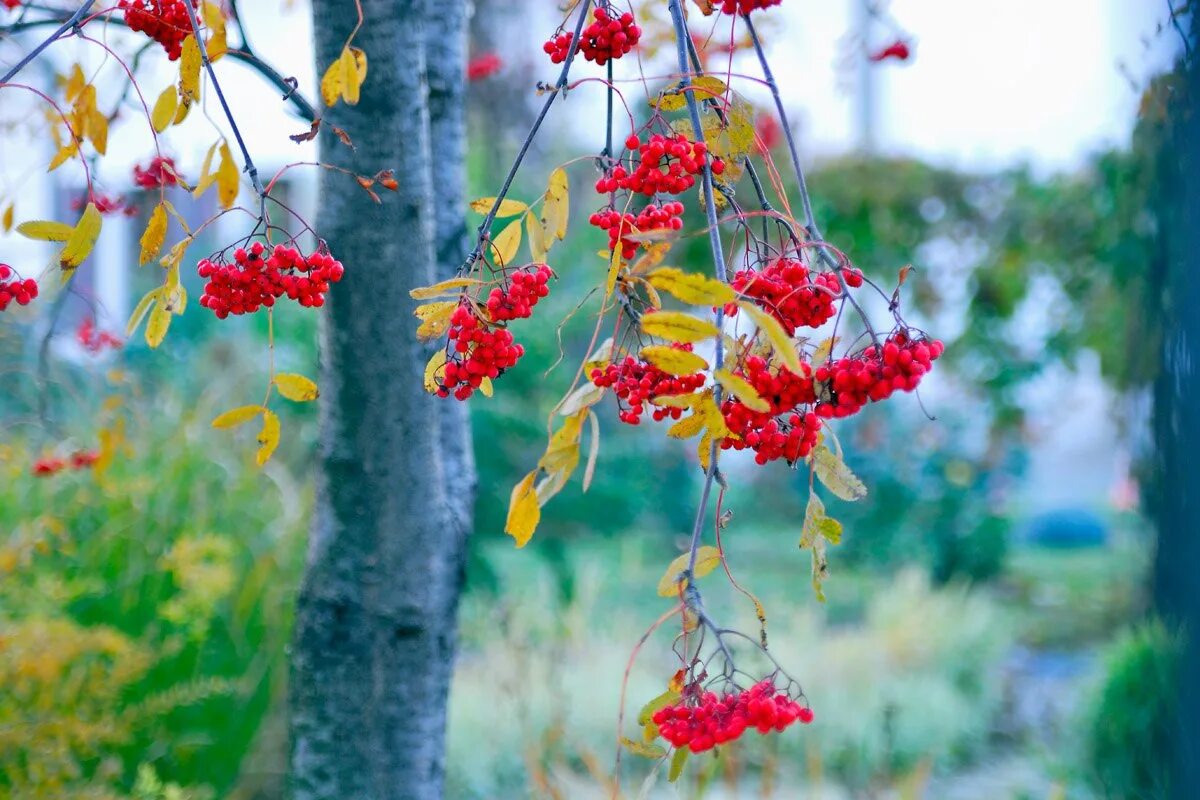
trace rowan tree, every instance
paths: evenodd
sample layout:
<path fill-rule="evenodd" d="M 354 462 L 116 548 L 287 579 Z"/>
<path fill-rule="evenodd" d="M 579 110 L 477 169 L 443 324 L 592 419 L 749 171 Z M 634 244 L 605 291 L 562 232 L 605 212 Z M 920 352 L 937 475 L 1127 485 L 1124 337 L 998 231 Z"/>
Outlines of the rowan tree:
<path fill-rule="evenodd" d="M 859 501 L 868 491 L 849 468 L 836 434 L 838 421 L 918 388 L 944 350 L 941 342 L 903 319 L 902 289 L 911 268 L 897 264 L 895 284 L 881 287 L 820 232 L 796 142 L 758 27 L 783 0 L 568 1 L 559 28 L 546 32 L 540 109 L 496 194 L 466 203 L 463 196 L 466 3 L 455 0 L 312 0 L 319 87 L 304 87 L 254 54 L 233 0 L 124 0 L 105 8 L 89 0 L 74 10 L 10 0 L 1 32 L 31 47 L 0 81 L 0 90 L 29 93 L 44 103 L 58 147 L 48 169 L 79 171 L 87 199 L 72 221 L 5 219 L 27 237 L 62 244 L 52 264 L 0 267 L 0 311 L 42 303 L 84 270 L 107 216 L 126 207 L 93 180 L 113 123 L 145 126 L 156 146 L 132 177 L 156 199 L 141 237 L 141 264 L 161 273 L 161 284 L 142 299 L 128 324 L 155 349 L 167 340 L 173 318 L 185 313 L 266 316 L 271 334 L 277 303 L 296 303 L 321 315 L 321 379 L 276 371 L 270 338 L 262 396 L 213 419 L 214 442 L 253 424 L 258 465 L 270 460 L 283 434 L 277 403 L 321 401 L 318 500 L 295 631 L 291 693 L 291 781 L 295 797 L 438 797 L 441 791 L 445 710 L 474 478 L 463 402 L 504 390 L 502 376 L 523 357 L 521 321 L 539 313 L 563 270 L 587 271 L 595 285 L 576 310 L 595 317 L 591 341 L 576 357 L 574 385 L 549 413 L 545 454 L 513 488 L 506 530 L 520 548 L 534 537 L 541 511 L 583 464 L 582 491 L 603 463 L 599 437 L 602 415 L 635 428 L 629 435 L 697 441 L 680 452 L 704 476 L 689 547 L 671 563 L 657 589 L 672 604 L 634 648 L 634 658 L 660 628 L 672 629 L 677 668 L 663 675 L 663 694 L 642 704 L 636 735 L 619 734 L 621 748 L 654 760 L 676 781 L 688 760 L 756 732 L 776 735 L 816 719 L 815 705 L 769 649 L 766 610 L 726 557 L 721 538 L 737 532 L 721 501 L 730 478 L 721 465 L 744 450 L 760 469 L 796 469 L 807 474 L 811 493 L 800 534 L 818 598 L 843 527 L 826 513 L 821 493 Z M 605 123 L 577 155 L 549 173 L 540 196 L 510 197 L 530 147 L 553 109 L 568 102 L 606 108 Z M 293 140 L 320 140 L 320 159 L 260 175 L 237 123 L 247 114 L 289 111 L 304 118 Z M 198 176 L 184 176 L 160 144 L 176 126 L 194 123 L 199 104 L 219 113 L 222 125 Z M 719 569 L 755 610 L 759 630 L 740 632 L 716 620 L 705 607 L 700 580 Z M 221 91 L 227 60 L 240 60 L 284 93 L 278 109 L 236 109 Z M 23 83 L 29 65 L 69 38 L 85 42 L 107 55 L 102 69 L 67 68 L 53 84 Z M 277 195 L 280 178 L 300 168 L 318 171 L 321 193 L 316 220 L 303 219 Z M 243 233 L 212 254 L 193 251 L 197 235 L 227 216 L 244 221 Z M 708 240 L 711 267 L 701 273 L 670 266 L 674 246 L 693 237 Z M 138 75 L 145 54 L 178 64 L 178 81 L 155 95 Z M 220 211 L 193 227 L 177 208 L 182 189 L 197 197 L 215 189 Z M 553 250 L 567 235 L 594 240 L 600 258 L 589 264 L 557 263 Z M 117 453 L 104 447 L 39 468 L 100 467 Z M 894 43 L 862 43 L 872 63 L 911 57 L 899 37 Z M 191 304 L 180 277 L 188 269 L 206 282 Z M 772 103 L 760 111 L 745 96 L 752 86 L 767 88 Z M 757 74 L 734 72 L 731 57 L 744 50 Z M 783 158 L 776 161 L 768 138 L 782 139 Z M 469 232 L 467 209 L 483 219 Z M 173 220 L 183 236 L 166 240 Z M 82 338 L 105 347 L 93 329 Z"/>

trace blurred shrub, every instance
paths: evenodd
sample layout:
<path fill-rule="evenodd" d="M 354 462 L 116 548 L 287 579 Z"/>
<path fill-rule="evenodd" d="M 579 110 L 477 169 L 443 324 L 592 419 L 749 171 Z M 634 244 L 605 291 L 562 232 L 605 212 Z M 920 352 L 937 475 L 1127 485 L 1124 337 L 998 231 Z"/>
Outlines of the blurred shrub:
<path fill-rule="evenodd" d="M 1121 638 L 1113 647 L 1108 657 L 1103 681 L 1091 711 L 1087 734 L 1088 764 L 1093 784 L 1105 797 L 1121 800 L 1164 800 L 1170 796 L 1168 767 L 1175 724 L 1178 667 L 1182 648 L 1179 637 L 1169 632 L 1161 622 L 1151 621 L 1138 626 Z"/>
<path fill-rule="evenodd" d="M 862 628 L 833 628 L 815 612 L 782 613 L 771 621 L 771 651 L 813 698 L 818 718 L 813 725 L 774 737 L 748 737 L 721 757 L 741 773 L 743 789 L 770 771 L 786 786 L 823 777 L 857 790 L 887 784 L 927 763 L 941 770 L 972 760 L 986 743 L 1001 704 L 998 668 L 1011 639 L 1000 611 L 985 595 L 957 585 L 935 590 L 918 571 L 878 585 Z M 549 785 L 566 797 L 592 797 L 612 772 L 621 685 L 611 677 L 623 673 L 631 649 L 660 608 L 631 590 L 621 594 L 612 584 L 633 586 L 642 580 L 637 563 L 610 550 L 603 562 L 594 552 L 577 558 L 581 590 L 574 605 L 556 609 L 551 575 L 528 564 L 509 570 L 502 559 L 499 570 L 513 573 L 500 602 L 469 596 L 463 614 L 465 648 L 452 689 L 448 794 L 457 798 L 519 797 Z M 645 700 L 660 693 L 677 664 L 661 645 L 671 634 L 660 631 L 630 672 L 625 725 Z M 635 790 L 646 771 L 646 762 L 626 754 L 624 774 Z M 746 650 L 740 669 L 768 669 Z M 708 762 L 697 758 L 687 769 L 691 781 Z M 490 735 L 501 728 L 515 733 L 511 738 Z"/>
<path fill-rule="evenodd" d="M 214 446 L 207 407 L 196 416 L 173 406 L 169 397 L 159 397 L 158 409 L 134 414 L 145 421 L 133 445 L 117 444 L 107 469 L 34 477 L 30 471 L 36 452 L 20 441 L 0 452 L 0 725 L 0 796 L 19 798 L 169 798 L 225 796 L 235 782 L 262 719 L 281 688 L 303 520 L 308 510 L 307 491 L 296 488 L 281 465 L 260 474 L 239 451 Z"/>

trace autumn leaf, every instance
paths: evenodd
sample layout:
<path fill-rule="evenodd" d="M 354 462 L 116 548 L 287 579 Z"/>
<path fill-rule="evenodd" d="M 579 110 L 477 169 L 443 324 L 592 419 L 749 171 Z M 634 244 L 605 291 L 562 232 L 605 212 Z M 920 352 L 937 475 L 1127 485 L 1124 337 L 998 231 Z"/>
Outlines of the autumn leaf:
<path fill-rule="evenodd" d="M 657 589 L 658 595 L 662 597 L 678 597 L 681 591 L 686 588 L 686 581 L 680 580 L 680 576 L 687 568 L 690 558 L 690 553 L 684 553 L 673 560 L 660 580 Z M 698 579 L 712 572 L 721 562 L 721 554 L 718 548 L 706 545 L 698 548 L 693 573 L 694 578 Z"/>
<path fill-rule="evenodd" d="M 794 344 L 777 319 L 752 303 L 744 301 L 738 301 L 738 307 L 749 315 L 771 344 L 774 350 L 780 357 L 786 367 L 796 375 L 803 375 L 803 368 Z"/>
<path fill-rule="evenodd" d="M 765 413 L 771 410 L 770 404 L 762 398 L 754 387 L 742 377 L 735 374 L 726 369 L 720 369 L 713 372 L 713 377 L 718 383 L 747 407 L 754 411 Z"/>
<path fill-rule="evenodd" d="M 247 405 L 230 410 L 219 415 L 212 421 L 211 426 L 217 429 L 228 429 L 237 427 L 250 421 L 261 415 L 266 409 L 257 405 Z"/>
<path fill-rule="evenodd" d="M 256 464 L 260 467 L 264 466 L 274 453 L 280 441 L 280 421 L 276 413 L 263 408 L 263 426 L 257 438 L 259 447 L 256 453 Z"/>
<path fill-rule="evenodd" d="M 162 133 L 173 121 L 176 113 L 178 102 L 178 96 L 175 87 L 167 87 L 159 96 L 151 112 L 151 123 L 155 133 Z"/>
<path fill-rule="evenodd" d="M 172 317 L 171 311 L 165 303 L 161 301 L 161 292 L 158 299 L 150 312 L 145 333 L 145 339 L 149 347 L 154 349 L 161 345 L 170 326 Z"/>
<path fill-rule="evenodd" d="M 532 214 L 528 214 L 524 217 L 526 228 L 526 232 L 529 240 L 531 257 L 535 263 L 544 263 L 548 253 L 554 237 L 544 230 L 538 218 Z"/>
<path fill-rule="evenodd" d="M 652 720 L 653 714 L 662 709 L 675 704 L 683 697 L 679 691 L 669 690 L 647 702 L 640 710 L 637 716 L 637 722 L 639 726 L 644 726 Z"/>
<path fill-rule="evenodd" d="M 504 199 L 499 205 L 495 217 L 499 219 L 516 216 L 528 210 L 528 205 L 520 200 Z M 485 215 L 489 213 L 497 198 L 493 197 L 484 197 L 473 200 L 469 205 L 470 209 L 477 213 Z"/>
<path fill-rule="evenodd" d="M 441 336 L 449 326 L 452 315 L 459 306 L 459 302 L 455 300 L 451 300 L 425 304 L 417 307 L 414 311 L 414 316 L 421 320 L 421 324 L 418 328 L 416 336 L 424 342 Z"/>
<path fill-rule="evenodd" d="M 210 62 L 215 62 L 227 52 L 227 35 L 225 14 L 220 4 L 209 0 L 205 0 L 201 7 L 202 16 L 206 27 L 212 32 L 206 44 L 206 49 Z"/>
<path fill-rule="evenodd" d="M 424 387 L 427 392 L 431 394 L 436 394 L 439 388 L 438 373 L 442 371 L 448 361 L 444 350 L 439 349 L 433 353 L 426 366 L 424 373 Z"/>
<path fill-rule="evenodd" d="M 825 445 L 820 445 L 812 453 L 810 457 L 817 476 L 832 493 L 844 500 L 853 502 L 863 499 L 867 494 L 867 488 L 842 460 Z"/>
<path fill-rule="evenodd" d="M 563 240 L 566 234 L 569 216 L 569 180 L 566 171 L 561 168 L 557 168 L 549 176 L 545 202 L 543 206 L 542 221 L 544 230 L 552 231 L 557 239 Z"/>
<path fill-rule="evenodd" d="M 493 256 L 498 266 L 504 267 L 512 263 L 516 256 L 522 240 L 522 220 L 517 219 L 507 225 L 491 242 L 491 248 Z"/>
<path fill-rule="evenodd" d="M 811 359 L 813 364 L 816 364 L 828 360 L 831 356 L 833 349 L 840 342 L 840 337 L 833 336 L 823 340 L 817 347 Z"/>
<path fill-rule="evenodd" d="M 504 532 L 513 537 L 518 548 L 524 547 L 531 538 L 540 519 L 540 508 L 534 485 L 537 474 L 536 470 L 531 472 L 519 483 L 514 487 L 510 501 L 510 505 Z"/>
<path fill-rule="evenodd" d="M 298 374 L 282 373 L 275 376 L 274 383 L 282 396 L 289 400 L 296 402 L 310 402 L 319 398 L 319 390 L 317 384 L 310 379 Z"/>
<path fill-rule="evenodd" d="M 720 335 L 720 330 L 712 323 L 684 313 L 661 311 L 644 315 L 641 320 L 641 328 L 647 334 L 674 342 L 693 343 Z"/>
<path fill-rule="evenodd" d="M 638 742 L 632 739 L 622 736 L 621 741 L 622 745 L 632 753 L 639 756 L 651 759 L 657 759 L 666 756 L 666 751 L 661 745 Z"/>
<path fill-rule="evenodd" d="M 132 335 L 150 309 L 152 304 L 156 302 L 160 296 L 161 292 L 161 287 L 149 291 L 139 302 L 132 313 L 127 324 L 126 335 L 127 337 Z"/>
<path fill-rule="evenodd" d="M 326 106 L 333 107 L 341 96 L 346 78 L 344 60 L 339 56 L 327 69 L 321 80 L 320 87 L 321 96 Z"/>
<path fill-rule="evenodd" d="M 0 225 L 5 233 L 10 232 L 13 228 L 15 208 L 14 204 L 11 202 L 6 206 L 0 221 Z"/>
<path fill-rule="evenodd" d="M 221 160 L 215 178 L 218 189 L 218 196 L 221 207 L 225 209 L 231 208 L 237 200 L 239 189 L 240 172 L 227 141 L 223 142 L 220 147 Z"/>
<path fill-rule="evenodd" d="M 668 774 L 668 782 L 673 783 L 677 781 L 682 774 L 683 770 L 688 758 L 690 751 L 687 747 L 682 747 L 676 749 L 672 756 Z"/>
<path fill-rule="evenodd" d="M 445 280 L 430 286 L 413 289 L 409 293 L 413 299 L 422 300 L 430 299 L 465 287 L 480 284 L 479 280 L 471 278 L 460 277 Z"/>
<path fill-rule="evenodd" d="M 347 104 L 353 106 L 359 102 L 363 75 L 359 72 L 354 54 L 350 48 L 345 48 L 341 55 L 343 78 L 342 96 Z"/>
<path fill-rule="evenodd" d="M 200 90 L 200 75 L 202 64 L 202 60 L 198 44 L 194 36 L 189 34 L 182 43 L 180 62 L 180 76 L 179 91 L 181 96 L 195 100 L 199 98 Z"/>
<path fill-rule="evenodd" d="M 646 275 L 647 282 L 656 288 L 667 292 L 681 301 L 690 305 L 707 306 L 722 306 L 735 300 L 736 296 L 732 288 L 718 280 L 694 273 L 688 273 L 673 267 L 662 267 Z"/>
<path fill-rule="evenodd" d="M 69 224 L 51 221 L 30 221 L 19 224 L 16 230 L 21 235 L 27 238 L 40 241 L 65 242 L 70 238 L 74 229 Z"/>
<path fill-rule="evenodd" d="M 159 254 L 164 243 L 167 231 L 168 219 L 165 204 L 159 203 L 152 213 L 147 226 L 140 240 L 141 253 L 139 261 L 140 265 L 145 265 Z"/>
<path fill-rule="evenodd" d="M 102 218 L 94 203 L 89 203 L 68 239 L 59 257 L 61 267 L 65 270 L 75 269 L 86 260 L 92 251 L 101 231 L 102 225 Z"/>
<path fill-rule="evenodd" d="M 701 433 L 706 428 L 706 421 L 704 416 L 698 412 L 683 418 L 676 422 L 668 429 L 667 434 L 669 438 L 684 439 L 689 439 Z"/>
<path fill-rule="evenodd" d="M 692 352 L 669 346 L 657 345 L 643 347 L 640 354 L 643 359 L 666 373 L 676 376 L 689 375 L 707 369 L 709 365 L 704 358 Z"/>

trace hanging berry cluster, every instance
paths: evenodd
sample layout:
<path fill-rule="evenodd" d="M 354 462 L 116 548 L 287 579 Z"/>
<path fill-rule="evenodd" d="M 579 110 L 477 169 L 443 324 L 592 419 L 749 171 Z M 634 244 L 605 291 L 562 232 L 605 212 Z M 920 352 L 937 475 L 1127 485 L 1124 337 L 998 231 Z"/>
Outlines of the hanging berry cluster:
<path fill-rule="evenodd" d="M 829 272 L 812 275 L 807 267 L 795 259 L 779 258 L 761 270 L 746 269 L 738 271 L 730 283 L 731 287 L 740 294 L 753 300 L 782 324 L 788 335 L 793 335 L 798 327 L 818 328 L 834 317 L 836 310 L 836 300 L 842 296 L 842 288 L 837 274 Z M 844 274 L 847 286 L 862 286 L 862 271 L 845 269 Z M 736 303 L 729 303 L 725 309 L 727 315 L 734 316 L 738 310 Z"/>
<path fill-rule="evenodd" d="M 165 188 L 179 184 L 179 176 L 172 158 L 156 156 L 148 164 L 145 168 L 135 165 L 133 170 L 134 184 L 142 188 L 147 189 Z"/>
<path fill-rule="evenodd" d="M 748 14 L 754 10 L 765 9 L 775 6 L 781 5 L 782 0 L 719 0 L 718 7 L 721 12 L 728 15 L 743 15 Z"/>
<path fill-rule="evenodd" d="M 615 17 L 609 9 L 602 6 L 595 10 L 592 23 L 583 30 L 578 49 L 579 53 L 587 60 L 602 66 L 609 61 L 618 59 L 632 51 L 639 41 L 642 33 L 632 14 L 627 12 Z M 555 65 L 564 62 L 569 54 L 574 35 L 570 32 L 563 32 L 551 38 L 542 46 Z"/>
<path fill-rule="evenodd" d="M 124 12 L 125 22 L 132 31 L 143 33 L 160 44 L 167 53 L 170 61 L 180 59 L 183 42 L 192 31 L 187 9 L 183 0 L 120 0 L 117 7 Z M 193 9 L 197 6 L 195 0 L 191 0 Z"/>
<path fill-rule="evenodd" d="M 17 305 L 25 306 L 38 297 L 39 289 L 37 282 L 33 278 L 20 279 L 12 268 L 5 264 L 0 264 L 0 312 L 5 311 L 14 301 Z"/>
<path fill-rule="evenodd" d="M 682 133 L 669 136 L 654 134 L 643 144 L 637 136 L 630 136 L 626 143 L 627 150 L 636 150 L 636 162 L 631 173 L 620 163 L 596 183 L 597 192 L 605 194 L 623 190 L 652 197 L 658 194 L 679 194 L 695 186 L 696 178 L 709 163 L 708 147 L 704 142 L 694 142 Z M 711 163 L 713 174 L 720 175 L 724 170 L 724 162 L 716 157 Z"/>
<path fill-rule="evenodd" d="M 49 477 L 68 469 L 79 471 L 92 468 L 100 458 L 99 451 L 77 451 L 67 458 L 48 456 L 38 459 L 32 466 L 31 473 L 38 477 Z"/>
<path fill-rule="evenodd" d="M 591 382 L 598 387 L 612 389 L 621 402 L 627 403 L 628 407 L 619 409 L 619 417 L 621 421 L 631 425 L 638 425 L 645 410 L 645 404 L 661 397 L 692 394 L 705 384 L 704 373 L 674 376 L 643 360 L 627 356 L 617 364 L 610 363 L 606 367 L 594 369 L 590 375 Z M 657 422 L 667 418 L 679 419 L 682 414 L 682 408 L 655 408 L 652 415 Z M 688 352 L 692 352 L 692 344 L 675 344 L 676 348 Z"/>
<path fill-rule="evenodd" d="M 764 679 L 747 690 L 736 690 L 719 696 L 712 692 L 706 692 L 661 709 L 653 714 L 652 719 L 662 737 L 676 748 L 687 747 L 692 753 L 699 753 L 738 739 L 748 730 L 756 730 L 761 734 L 784 731 L 797 721 L 807 725 L 815 719 L 811 709 L 790 698 L 786 693 L 777 691 L 772 681 Z"/>
<path fill-rule="evenodd" d="M 856 355 L 845 357 L 816 368 L 815 377 L 828 399 L 816 404 L 815 413 L 822 417 L 842 418 L 855 414 L 869 402 L 877 402 L 887 398 L 897 391 L 911 392 L 917 388 L 921 380 L 932 368 L 932 364 L 944 351 L 943 342 L 936 340 L 930 341 L 920 334 L 900 331 L 890 335 L 882 347 L 872 345 Z"/>
<path fill-rule="evenodd" d="M 515 365 L 524 354 L 524 347 L 515 341 L 506 324 L 512 320 L 529 318 L 535 305 L 549 294 L 549 279 L 554 275 L 546 264 L 536 264 L 508 273 L 502 285 L 493 287 L 481 307 L 464 293 L 449 319 L 448 339 L 444 363 L 435 371 L 433 389 L 440 396 L 466 400 L 487 381 L 493 380 Z"/>
<path fill-rule="evenodd" d="M 102 352 L 107 349 L 117 350 L 122 348 L 124 344 L 123 340 L 108 331 L 98 330 L 92 318 L 85 318 L 80 323 L 76 331 L 76 340 L 85 350 L 94 355 Z"/>
<path fill-rule="evenodd" d="M 627 260 L 632 258 L 641 242 L 628 238 L 631 233 L 643 233 L 656 230 L 675 231 L 682 230 L 683 221 L 680 215 L 684 212 L 684 204 L 678 201 L 673 201 L 660 204 L 650 203 L 635 216 L 628 212 L 623 214 L 609 207 L 593 214 L 589 217 L 589 224 L 609 232 L 609 249 L 614 250 L 620 241 L 622 257 Z"/>
<path fill-rule="evenodd" d="M 345 272 L 342 264 L 331 256 L 322 244 L 318 250 L 305 257 L 295 246 L 276 245 L 268 254 L 263 242 L 254 242 L 249 249 L 239 248 L 235 251 L 233 264 L 207 259 L 200 260 L 197 270 L 200 277 L 208 281 L 199 302 L 222 319 L 228 316 L 253 313 L 264 307 L 272 307 L 277 300 L 285 295 L 305 307 L 322 307 L 331 284 L 339 281 Z"/>

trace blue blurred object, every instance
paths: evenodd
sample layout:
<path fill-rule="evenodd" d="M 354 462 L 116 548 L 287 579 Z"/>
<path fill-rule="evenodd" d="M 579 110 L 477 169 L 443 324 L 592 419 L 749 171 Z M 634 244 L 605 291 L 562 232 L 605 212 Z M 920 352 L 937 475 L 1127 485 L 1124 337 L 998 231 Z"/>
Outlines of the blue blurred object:
<path fill-rule="evenodd" d="M 1109 530 L 1107 524 L 1093 512 L 1083 509 L 1062 509 L 1041 514 L 1033 518 L 1025 525 L 1023 537 L 1027 543 L 1059 548 L 1080 548 L 1102 546 L 1108 541 Z"/>

